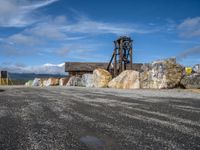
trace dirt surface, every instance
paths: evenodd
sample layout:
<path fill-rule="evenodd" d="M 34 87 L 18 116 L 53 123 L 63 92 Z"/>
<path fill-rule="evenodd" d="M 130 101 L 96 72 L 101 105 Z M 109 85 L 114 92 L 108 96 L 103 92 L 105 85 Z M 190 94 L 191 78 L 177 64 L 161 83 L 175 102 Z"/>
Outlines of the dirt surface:
<path fill-rule="evenodd" d="M 200 89 L 191 89 L 190 91 L 198 93 L 200 93 Z"/>
<path fill-rule="evenodd" d="M 50 88 L 36 88 L 14 87 L 0 87 L 0 149 L 15 150 L 31 149 L 44 150 L 86 150 L 84 149 L 98 150 L 105 149 L 105 150 L 162 149 L 172 149 L 176 150 L 183 149 L 200 149 L 200 94 L 182 90 L 124 90 L 102 89 L 72 88 L 62 88 L 58 87 Z"/>

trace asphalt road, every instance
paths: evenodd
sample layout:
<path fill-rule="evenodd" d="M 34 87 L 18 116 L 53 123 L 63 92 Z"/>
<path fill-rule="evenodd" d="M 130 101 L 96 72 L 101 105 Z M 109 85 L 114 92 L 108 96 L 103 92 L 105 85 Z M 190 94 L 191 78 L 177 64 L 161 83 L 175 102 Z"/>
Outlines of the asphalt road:
<path fill-rule="evenodd" d="M 42 150 L 84 150 L 88 149 L 95 150 L 102 150 L 100 149 L 111 150 L 158 149 L 162 150 L 167 149 L 172 149 L 176 150 L 183 149 L 200 149 L 200 94 L 182 90 L 124 90 L 102 89 L 72 88 L 63 87 L 43 88 L 9 87 L 0 87 L 0 150 L 15 150 L 33 149 Z"/>

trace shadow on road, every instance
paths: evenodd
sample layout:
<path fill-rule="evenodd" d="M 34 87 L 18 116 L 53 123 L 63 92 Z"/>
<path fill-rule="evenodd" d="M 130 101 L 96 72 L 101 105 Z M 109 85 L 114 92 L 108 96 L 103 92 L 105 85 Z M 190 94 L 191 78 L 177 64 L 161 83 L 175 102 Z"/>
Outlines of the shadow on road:
<path fill-rule="evenodd" d="M 0 92 L 4 92 L 5 90 L 0 89 Z"/>

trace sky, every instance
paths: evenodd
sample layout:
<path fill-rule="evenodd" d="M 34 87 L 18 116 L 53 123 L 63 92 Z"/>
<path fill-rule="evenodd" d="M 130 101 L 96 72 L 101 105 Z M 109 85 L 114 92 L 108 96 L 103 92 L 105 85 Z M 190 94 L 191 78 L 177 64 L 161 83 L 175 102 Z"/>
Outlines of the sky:
<path fill-rule="evenodd" d="M 6 69 L 13 72 L 57 73 L 64 72 L 63 63 L 67 61 L 80 62 L 109 62 L 114 49 L 113 41 L 119 37 L 124 35 L 129 36 L 133 39 L 133 61 L 136 63 L 149 63 L 153 61 L 176 56 L 178 63 L 187 66 L 192 66 L 200 63 L 200 0 L 125 0 L 121 2 L 114 0 L 103 0 L 99 1 L 91 0 L 0 0 L 0 69 Z"/>

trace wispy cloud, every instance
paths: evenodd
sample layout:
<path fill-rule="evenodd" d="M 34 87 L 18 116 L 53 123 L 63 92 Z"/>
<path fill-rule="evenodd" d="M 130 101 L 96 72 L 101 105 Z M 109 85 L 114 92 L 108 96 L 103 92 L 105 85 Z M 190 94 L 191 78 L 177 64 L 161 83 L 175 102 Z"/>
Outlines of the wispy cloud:
<path fill-rule="evenodd" d="M 30 4 L 23 6 L 21 8 L 28 11 L 37 9 L 43 7 L 44 7 L 60 0 L 44 0 L 46 1 L 43 0 L 43 1 Z"/>
<path fill-rule="evenodd" d="M 4 53 L 11 55 L 13 52 L 14 56 L 20 52 L 16 47 L 21 47 L 26 46 L 27 51 L 35 51 L 35 47 L 39 47 L 37 46 L 49 48 L 50 41 L 55 42 L 57 47 L 62 47 L 63 43 L 71 43 L 76 40 L 76 43 L 70 46 L 66 48 L 73 49 L 73 53 L 77 52 L 76 56 L 82 55 L 84 54 L 86 58 L 86 52 L 81 54 L 81 53 L 77 51 L 86 51 L 90 50 L 91 48 L 87 46 L 83 46 L 86 39 L 96 38 L 99 36 L 109 34 L 117 36 L 121 35 L 134 34 L 132 33 L 139 34 L 146 34 L 151 33 L 156 31 L 146 27 L 133 24 L 119 24 L 97 21 L 95 21 L 85 17 L 80 17 L 73 23 L 68 21 L 65 16 L 58 16 L 54 18 L 52 17 L 48 17 L 42 22 L 36 23 L 34 26 L 27 28 L 21 32 L 10 36 L 1 40 L 1 43 L 4 42 L 4 48 L 10 48 Z M 56 53 L 62 55 L 67 49 L 61 50 Z M 38 52 L 41 53 L 45 51 L 41 48 Z M 94 46 L 92 49 L 93 50 L 97 49 L 98 45 L 96 48 Z M 96 43 L 90 44 L 90 45 L 94 45 Z M 81 46 L 80 43 L 84 43 Z"/>
<path fill-rule="evenodd" d="M 74 59 L 79 59 L 81 61 L 105 61 L 106 57 L 105 55 L 101 54 L 101 50 L 100 50 L 103 46 L 104 45 L 93 43 L 88 43 L 88 41 L 85 45 L 84 42 L 80 43 L 66 44 L 62 47 L 54 50 L 53 51 L 54 54 L 60 56 L 58 57 L 63 57 L 67 59 L 67 58 Z"/>
<path fill-rule="evenodd" d="M 197 18 L 189 18 L 185 20 L 179 25 L 178 24 L 178 29 L 181 37 L 187 38 L 200 37 L 200 17 L 195 17 Z"/>
<path fill-rule="evenodd" d="M 31 24 L 37 21 L 38 19 L 38 15 L 37 17 L 33 17 L 33 12 L 37 9 L 44 7 L 57 1 L 59 0 L 48 0 L 44 1 L 44 0 L 33 1 L 27 0 L 27 1 L 9 0 L 0 0 L 0 27 L 23 27 Z"/>
<path fill-rule="evenodd" d="M 182 60 L 190 56 L 196 56 L 200 55 L 200 45 L 195 47 L 194 47 L 186 50 L 180 53 L 177 57 L 178 60 Z"/>
<path fill-rule="evenodd" d="M 130 24 L 126 23 L 122 24 L 118 23 L 111 23 L 107 22 L 95 21 L 85 17 L 79 17 L 76 23 L 70 24 L 67 25 L 62 27 L 63 31 L 68 32 L 73 32 L 87 34 L 110 34 L 121 35 L 125 35 L 134 33 L 141 34 L 146 34 L 151 33 L 157 31 L 154 29 L 152 29 L 146 26 L 140 26 L 136 24 Z"/>
<path fill-rule="evenodd" d="M 171 42 L 173 43 L 182 44 L 199 44 L 200 42 L 200 41 L 194 40 L 185 40 L 180 39 L 176 40 L 172 40 Z"/>
<path fill-rule="evenodd" d="M 16 34 L 11 36 L 7 39 L 12 46 L 12 44 L 16 44 L 27 45 L 32 46 L 37 44 L 37 46 L 40 42 L 40 41 L 33 37 L 33 36 L 21 34 Z"/>
<path fill-rule="evenodd" d="M 3 55 L 7 57 L 13 57 L 15 58 L 20 57 L 24 57 L 36 55 L 40 50 L 41 49 L 37 49 L 37 47 L 29 47 L 25 46 L 27 47 L 22 46 L 10 45 L 6 44 L 8 45 L 5 45 L 1 46 L 1 55 Z M 31 50 L 29 49 L 31 48 Z"/>
<path fill-rule="evenodd" d="M 7 63 L 7 65 L 4 64 L 3 66 L 1 65 L 0 64 L 0 69 L 5 70 L 9 71 L 7 72 L 18 73 L 28 73 L 45 74 L 65 74 L 64 67 L 64 63 L 58 64 L 51 64 L 49 63 L 38 66 L 27 66 L 23 64 L 18 63 L 12 64 L 14 63 Z"/>

